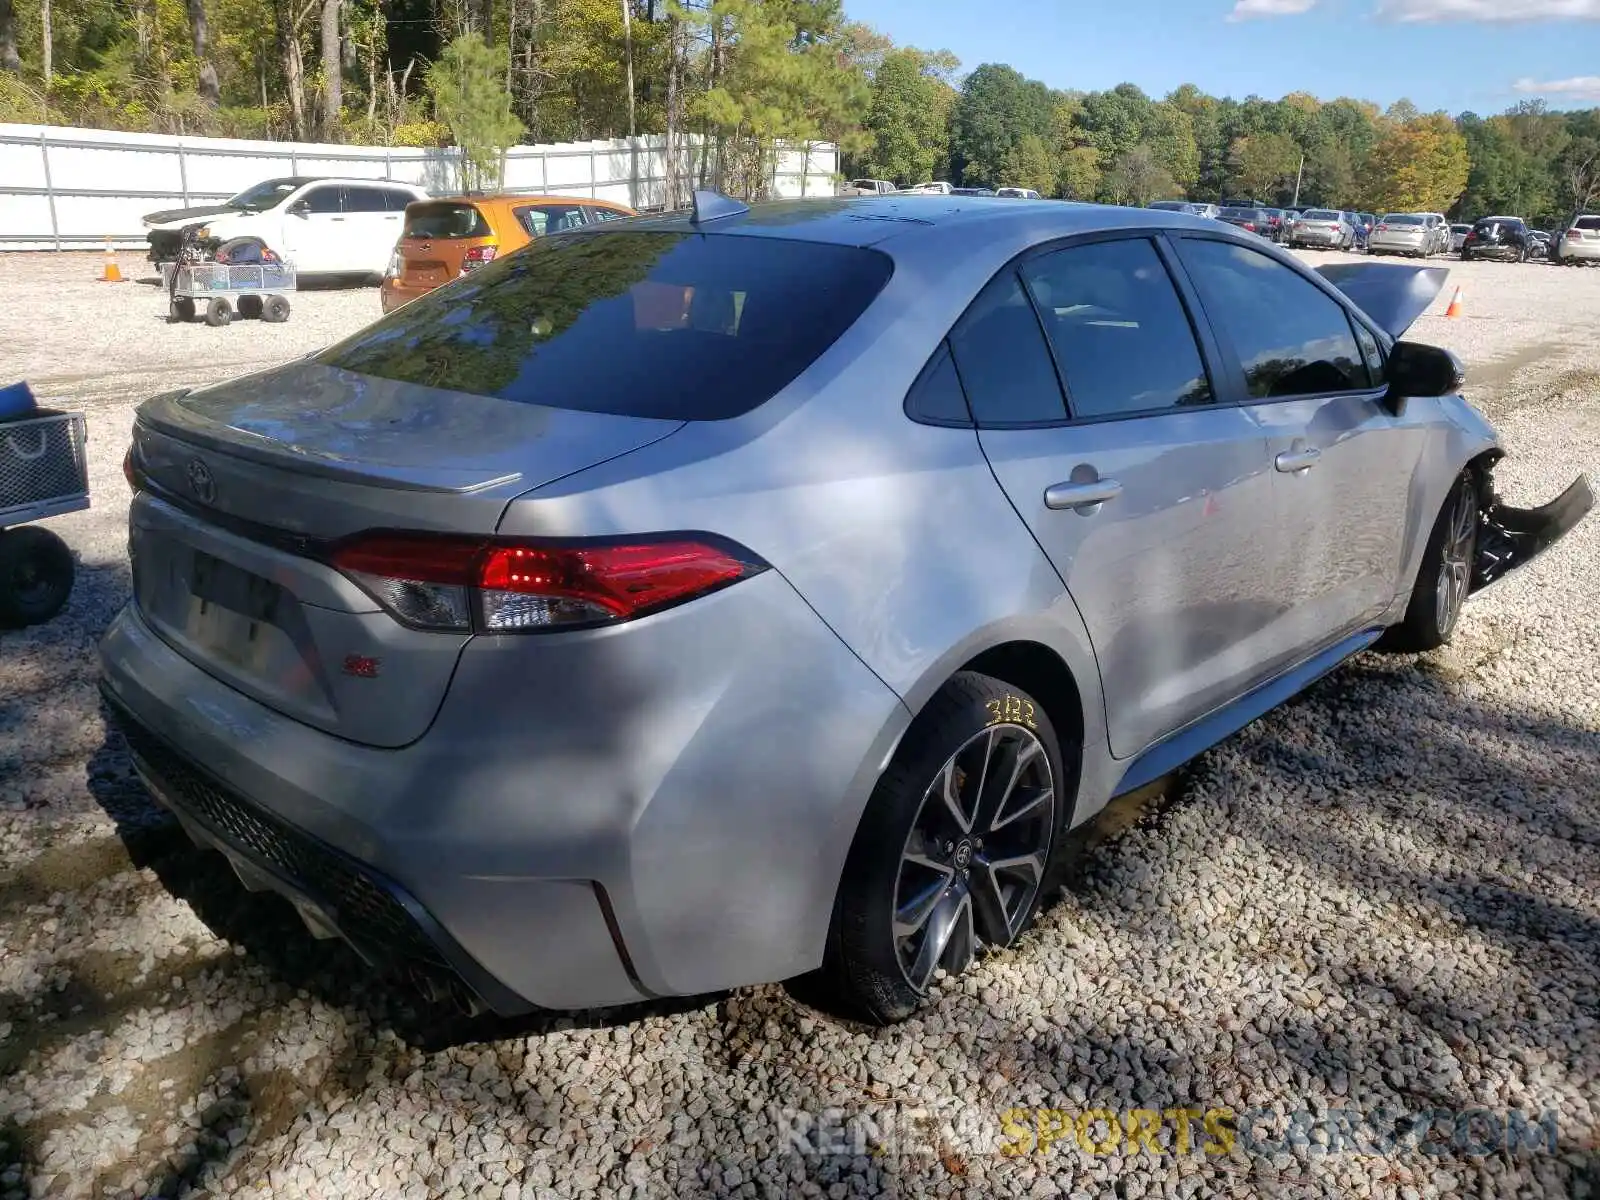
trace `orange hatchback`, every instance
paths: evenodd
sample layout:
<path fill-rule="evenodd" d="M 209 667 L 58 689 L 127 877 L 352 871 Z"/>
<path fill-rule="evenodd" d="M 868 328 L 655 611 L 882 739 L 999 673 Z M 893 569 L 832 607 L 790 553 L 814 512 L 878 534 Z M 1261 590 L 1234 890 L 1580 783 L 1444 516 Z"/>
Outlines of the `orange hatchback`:
<path fill-rule="evenodd" d="M 637 214 L 625 206 L 590 198 L 528 195 L 449 197 L 414 202 L 406 207 L 404 227 L 381 286 L 382 310 L 387 313 L 424 294 L 526 244 L 533 238 Z"/>

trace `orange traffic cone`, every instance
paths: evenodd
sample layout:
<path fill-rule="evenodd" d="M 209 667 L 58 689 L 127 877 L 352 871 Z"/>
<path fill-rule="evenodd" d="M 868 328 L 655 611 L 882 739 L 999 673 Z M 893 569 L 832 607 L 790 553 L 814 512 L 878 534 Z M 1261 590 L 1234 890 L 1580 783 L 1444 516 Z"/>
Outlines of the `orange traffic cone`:
<path fill-rule="evenodd" d="M 1462 289 L 1458 286 L 1455 291 L 1445 313 L 1445 318 L 1456 319 L 1462 317 Z"/>
<path fill-rule="evenodd" d="M 105 260 L 101 281 L 110 282 L 119 282 L 124 281 L 115 257 L 111 239 L 107 237 Z"/>

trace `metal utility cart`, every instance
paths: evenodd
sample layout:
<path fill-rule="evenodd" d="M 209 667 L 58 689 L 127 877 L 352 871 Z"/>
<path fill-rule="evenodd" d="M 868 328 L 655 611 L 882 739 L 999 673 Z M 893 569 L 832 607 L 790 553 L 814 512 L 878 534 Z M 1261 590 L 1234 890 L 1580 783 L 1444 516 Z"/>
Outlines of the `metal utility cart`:
<path fill-rule="evenodd" d="M 90 507 L 83 415 L 34 407 L 24 384 L 0 389 L 0 628 L 25 626 L 47 621 L 60 611 L 71 593 L 75 571 L 73 557 L 65 542 L 53 532 L 26 523 Z"/>
<path fill-rule="evenodd" d="M 191 321 L 200 315 L 209 326 L 228 325 L 235 315 L 247 319 L 257 318 L 274 323 L 286 321 L 290 313 L 290 303 L 285 293 L 296 291 L 296 273 L 292 265 L 284 262 L 237 263 L 197 262 L 176 265 L 171 273 L 169 321 Z"/>

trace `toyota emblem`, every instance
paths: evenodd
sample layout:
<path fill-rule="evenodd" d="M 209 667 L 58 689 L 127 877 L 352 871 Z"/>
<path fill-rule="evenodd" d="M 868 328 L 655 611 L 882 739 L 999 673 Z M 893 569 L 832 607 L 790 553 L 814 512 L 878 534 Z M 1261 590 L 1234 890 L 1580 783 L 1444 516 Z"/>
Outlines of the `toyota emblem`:
<path fill-rule="evenodd" d="M 209 469 L 202 460 L 195 458 L 190 460 L 187 467 L 187 478 L 190 489 L 197 498 L 208 505 L 214 502 L 216 493 L 215 481 Z"/>

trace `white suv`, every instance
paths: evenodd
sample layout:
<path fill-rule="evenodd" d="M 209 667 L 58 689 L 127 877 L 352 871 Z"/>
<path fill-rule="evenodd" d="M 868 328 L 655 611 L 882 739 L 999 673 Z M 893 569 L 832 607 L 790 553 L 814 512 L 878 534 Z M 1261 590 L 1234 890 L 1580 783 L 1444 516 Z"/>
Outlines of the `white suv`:
<path fill-rule="evenodd" d="M 1600 214 L 1581 214 L 1574 217 L 1559 237 L 1554 259 L 1559 263 L 1589 263 L 1600 261 Z"/>
<path fill-rule="evenodd" d="M 388 180 L 288 177 L 267 180 L 215 206 L 153 213 L 145 217 L 154 262 L 175 260 L 184 230 L 194 228 L 200 237 L 225 241 L 241 236 L 257 239 L 289 260 L 301 274 L 361 274 L 381 277 L 401 233 L 406 205 L 428 197 L 423 188 Z"/>

